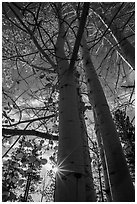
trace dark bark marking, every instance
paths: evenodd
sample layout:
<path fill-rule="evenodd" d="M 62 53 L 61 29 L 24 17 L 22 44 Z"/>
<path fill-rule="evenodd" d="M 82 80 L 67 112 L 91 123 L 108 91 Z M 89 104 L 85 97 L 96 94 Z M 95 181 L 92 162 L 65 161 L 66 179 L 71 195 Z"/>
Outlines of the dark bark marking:
<path fill-rule="evenodd" d="M 73 122 L 73 120 L 68 120 L 68 122 Z"/>
<path fill-rule="evenodd" d="M 90 60 L 88 58 L 86 61 L 86 65 L 90 64 Z"/>
<path fill-rule="evenodd" d="M 67 180 L 67 177 L 66 176 L 62 176 L 62 180 Z"/>
<path fill-rule="evenodd" d="M 68 84 L 64 84 L 64 87 L 70 86 Z"/>
<path fill-rule="evenodd" d="M 79 179 L 83 176 L 82 175 L 81 173 L 74 173 L 74 177 L 77 177 L 75 178 Z"/>

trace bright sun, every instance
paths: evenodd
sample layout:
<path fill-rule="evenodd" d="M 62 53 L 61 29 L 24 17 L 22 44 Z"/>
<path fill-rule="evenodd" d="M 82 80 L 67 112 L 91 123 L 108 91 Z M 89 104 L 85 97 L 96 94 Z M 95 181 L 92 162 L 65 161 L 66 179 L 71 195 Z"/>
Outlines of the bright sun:
<path fill-rule="evenodd" d="M 58 167 L 56 165 L 52 170 L 56 173 L 59 171 Z"/>
<path fill-rule="evenodd" d="M 59 170 L 57 166 L 54 166 L 53 168 L 53 164 L 50 164 L 49 162 L 45 165 L 47 170 L 51 170 L 55 173 L 57 173 Z"/>

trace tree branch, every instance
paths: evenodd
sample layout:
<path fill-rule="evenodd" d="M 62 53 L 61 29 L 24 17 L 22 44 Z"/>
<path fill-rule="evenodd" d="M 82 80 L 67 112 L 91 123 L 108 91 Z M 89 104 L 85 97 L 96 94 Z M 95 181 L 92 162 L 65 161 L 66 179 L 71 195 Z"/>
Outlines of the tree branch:
<path fill-rule="evenodd" d="M 80 22 L 79 28 L 78 30 L 76 39 L 72 55 L 69 67 L 69 70 L 73 70 L 75 62 L 77 58 L 77 55 L 79 48 L 81 40 L 84 30 L 85 26 L 88 13 L 89 9 L 89 7 L 90 3 L 86 3 L 88 2 L 84 3 L 83 9 Z"/>
<path fill-rule="evenodd" d="M 34 33 L 28 28 L 30 27 L 27 27 L 18 14 L 20 13 L 19 11 L 17 15 L 17 13 L 13 8 L 11 5 L 14 3 L 10 4 L 8 3 L 7 2 L 8 6 L 14 14 L 17 19 L 18 19 L 21 24 L 25 29 L 30 36 L 33 42 L 39 51 L 46 59 L 51 65 L 52 67 L 56 68 L 56 65 L 46 53 L 43 49 L 39 44 L 37 40 L 34 35 Z"/>
<path fill-rule="evenodd" d="M 36 121 L 49 119 L 55 116 L 55 114 L 51 114 L 53 115 L 43 116 L 45 117 L 35 118 L 33 119 L 20 121 L 16 123 L 9 125 L 3 125 L 3 127 L 10 127 L 18 125 L 24 123 L 31 123 Z"/>
<path fill-rule="evenodd" d="M 35 136 L 45 139 L 51 139 L 55 141 L 58 141 L 58 136 L 47 133 L 37 131 L 33 130 L 24 130 L 12 129 L 8 129 L 2 128 L 2 135 L 7 138 L 18 135 L 27 136 Z"/>

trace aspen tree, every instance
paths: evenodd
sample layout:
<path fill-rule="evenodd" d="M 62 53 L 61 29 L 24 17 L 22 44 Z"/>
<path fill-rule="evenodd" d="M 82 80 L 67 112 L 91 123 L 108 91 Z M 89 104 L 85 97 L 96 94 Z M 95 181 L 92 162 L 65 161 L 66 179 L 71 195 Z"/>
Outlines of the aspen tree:
<path fill-rule="evenodd" d="M 134 201 L 135 198 L 134 189 L 129 172 L 126 162 L 124 154 L 120 143 L 114 123 L 112 118 L 106 98 L 99 80 L 92 62 L 91 59 L 89 49 L 87 45 L 87 43 L 84 36 L 83 35 L 82 42 L 83 60 L 87 79 L 89 94 L 90 103 L 92 104 L 96 114 L 99 124 L 105 152 L 107 162 L 107 166 L 109 174 L 109 176 L 112 192 L 112 198 L 114 202 L 129 202 Z"/>
<path fill-rule="evenodd" d="M 56 182 L 55 201 L 58 202 L 63 201 L 70 202 L 82 202 L 86 201 L 85 175 L 84 172 L 84 162 L 83 143 L 82 128 L 79 116 L 78 103 L 78 98 L 77 94 L 75 78 L 74 79 L 73 69 L 69 70 L 69 64 L 66 57 L 64 49 L 65 39 L 65 33 L 64 22 L 61 13 L 61 3 L 58 3 L 57 6 L 58 10 L 59 24 L 59 31 L 58 38 L 56 44 L 56 58 L 58 67 L 59 83 L 59 95 L 60 93 L 59 100 L 59 136 L 58 159 L 58 166 L 59 170 L 58 170 L 56 178 Z"/>
<path fill-rule="evenodd" d="M 108 172 L 106 162 L 104 148 L 102 142 L 101 136 L 99 128 L 99 126 L 96 115 L 94 109 L 93 112 L 95 124 L 95 130 L 97 139 L 98 145 L 99 150 L 102 164 L 104 177 L 105 186 L 105 190 L 107 199 L 108 202 L 112 202 L 112 198 L 110 185 Z"/>
<path fill-rule="evenodd" d="M 79 115 L 82 128 L 83 142 L 84 161 L 84 169 L 85 179 L 86 195 L 86 202 L 95 202 L 96 200 L 96 193 L 94 187 L 92 171 L 91 166 L 91 162 L 89 149 L 88 138 L 87 128 L 85 122 L 84 116 L 85 110 L 85 104 L 82 99 L 80 88 L 80 86 L 78 81 L 76 78 L 77 84 L 78 99 L 79 103 Z"/>

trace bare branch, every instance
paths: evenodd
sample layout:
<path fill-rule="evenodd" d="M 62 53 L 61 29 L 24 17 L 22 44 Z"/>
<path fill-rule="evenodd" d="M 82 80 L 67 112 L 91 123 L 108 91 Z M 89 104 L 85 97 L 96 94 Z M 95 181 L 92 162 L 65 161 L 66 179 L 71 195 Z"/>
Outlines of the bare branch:
<path fill-rule="evenodd" d="M 47 133 L 37 131 L 33 130 L 25 130 L 11 129 L 7 129 L 3 128 L 2 130 L 2 134 L 5 138 L 9 138 L 10 137 L 19 135 L 22 136 L 20 135 L 25 136 L 35 136 L 45 139 L 49 139 L 49 140 L 51 139 L 55 141 L 58 141 L 58 136 Z"/>
<path fill-rule="evenodd" d="M 11 9 L 15 16 L 19 21 L 21 24 L 25 29 L 28 33 L 33 41 L 33 42 L 39 51 L 46 59 L 51 65 L 52 67 L 56 68 L 56 65 L 55 64 L 51 59 L 46 53 L 43 49 L 39 44 L 37 40 L 34 35 L 34 34 L 24 23 L 20 17 L 12 7 L 11 4 L 8 4 L 9 8 Z"/>
<path fill-rule="evenodd" d="M 53 114 L 51 115 L 38 118 L 36 118 L 28 120 L 20 121 L 16 123 L 9 125 L 3 125 L 3 127 L 10 127 L 18 125 L 24 123 L 31 123 L 36 121 L 49 119 L 55 116 L 55 114 Z"/>
<path fill-rule="evenodd" d="M 85 26 L 88 13 L 89 9 L 89 7 L 90 3 L 84 3 L 83 9 L 80 22 L 79 28 L 78 30 L 76 39 L 72 55 L 69 67 L 69 70 L 73 70 L 75 62 L 77 58 L 77 55 L 79 48 L 81 40 L 84 30 Z"/>

